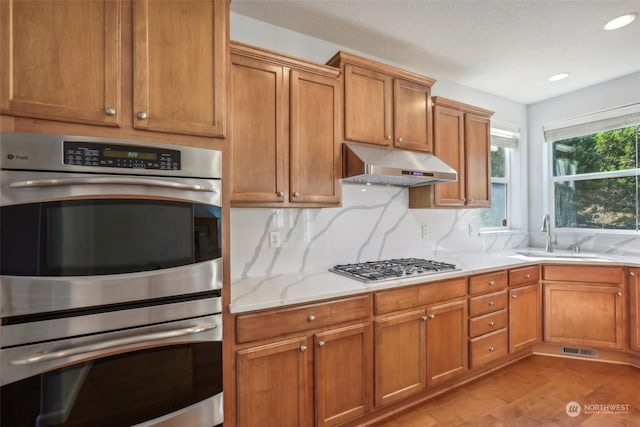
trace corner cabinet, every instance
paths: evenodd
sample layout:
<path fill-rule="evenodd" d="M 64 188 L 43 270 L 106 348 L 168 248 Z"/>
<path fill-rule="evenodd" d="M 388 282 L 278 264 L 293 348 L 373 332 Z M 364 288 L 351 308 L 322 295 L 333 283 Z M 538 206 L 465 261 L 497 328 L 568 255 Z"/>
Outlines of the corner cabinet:
<path fill-rule="evenodd" d="M 428 152 L 432 151 L 432 122 L 430 92 L 435 80 L 348 53 L 340 51 L 328 61 L 329 65 L 341 68 L 344 98 L 344 140 Z"/>
<path fill-rule="evenodd" d="M 231 48 L 231 174 L 231 202 L 233 206 L 338 206 L 341 199 L 340 183 L 341 171 L 338 132 L 340 127 L 338 78 L 338 70 L 238 43 L 232 43 Z"/>
<path fill-rule="evenodd" d="M 629 317 L 629 349 L 634 352 L 640 353 L 640 268 L 629 268 L 628 273 Z"/>
<path fill-rule="evenodd" d="M 434 119 L 434 139 L 433 153 L 459 173 L 457 182 L 412 188 L 409 191 L 409 207 L 414 208 L 441 207 L 468 207 L 472 208 L 489 207 L 491 199 L 490 192 L 490 117 L 494 112 L 440 97 L 434 97 L 433 115 Z"/>
<path fill-rule="evenodd" d="M 13 116 L 114 127 L 126 127 L 177 134 L 216 137 L 225 137 L 229 5 L 227 0 L 197 0 L 186 2 L 178 0 L 159 2 L 144 0 L 125 2 L 118 0 L 79 1 L 73 0 L 8 0 L 0 2 L 0 54 L 2 58 L 0 69 L 0 113 Z"/>
<path fill-rule="evenodd" d="M 368 320 L 370 313 L 370 297 L 366 295 L 290 308 L 240 315 L 236 319 L 236 339 L 241 348 L 236 351 L 237 426 L 241 427 L 266 426 L 335 426 L 355 419 L 369 412 L 372 406 L 372 373 L 373 369 L 371 325 Z"/>
<path fill-rule="evenodd" d="M 603 349 L 620 350 L 625 349 L 625 300 L 623 267 L 606 267 L 555 265 L 545 265 L 543 269 L 544 307 L 544 341 L 548 343 L 583 346 Z"/>

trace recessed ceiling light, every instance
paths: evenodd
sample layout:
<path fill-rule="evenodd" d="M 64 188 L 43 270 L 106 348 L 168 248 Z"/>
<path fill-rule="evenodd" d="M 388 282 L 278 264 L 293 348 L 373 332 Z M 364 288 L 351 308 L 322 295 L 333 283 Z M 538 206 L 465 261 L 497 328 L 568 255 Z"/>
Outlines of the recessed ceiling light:
<path fill-rule="evenodd" d="M 630 13 L 628 14 L 622 15 L 611 20 L 606 23 L 604 27 L 605 30 L 615 30 L 621 28 L 630 24 L 638 17 L 637 13 Z"/>
<path fill-rule="evenodd" d="M 548 80 L 553 82 L 565 79 L 566 78 L 570 75 L 569 74 L 568 72 L 562 72 L 564 73 L 560 73 L 550 76 L 548 79 Z"/>

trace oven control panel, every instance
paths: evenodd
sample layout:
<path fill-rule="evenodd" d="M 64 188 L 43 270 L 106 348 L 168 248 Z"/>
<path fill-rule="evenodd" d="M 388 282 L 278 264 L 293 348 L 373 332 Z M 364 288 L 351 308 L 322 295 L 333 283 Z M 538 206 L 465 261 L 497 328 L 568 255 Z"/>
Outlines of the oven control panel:
<path fill-rule="evenodd" d="M 115 144 L 87 142 L 72 142 L 64 141 L 64 163 L 69 165 L 140 169 L 181 170 L 180 151 L 153 147 L 143 147 Z"/>

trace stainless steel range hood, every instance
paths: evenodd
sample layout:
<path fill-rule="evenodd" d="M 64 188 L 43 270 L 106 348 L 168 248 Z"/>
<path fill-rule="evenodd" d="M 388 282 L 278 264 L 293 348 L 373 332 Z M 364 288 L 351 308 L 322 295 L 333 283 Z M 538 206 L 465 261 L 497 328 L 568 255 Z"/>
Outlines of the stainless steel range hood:
<path fill-rule="evenodd" d="M 343 182 L 350 182 L 370 184 L 380 184 L 409 187 L 420 186 L 457 181 L 457 172 L 443 161 L 431 154 L 348 143 L 343 143 Z"/>

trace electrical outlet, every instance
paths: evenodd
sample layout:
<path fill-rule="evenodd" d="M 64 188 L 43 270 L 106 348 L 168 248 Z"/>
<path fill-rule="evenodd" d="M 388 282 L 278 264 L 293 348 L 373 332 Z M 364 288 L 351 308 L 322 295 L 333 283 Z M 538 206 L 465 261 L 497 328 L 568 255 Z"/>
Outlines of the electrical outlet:
<path fill-rule="evenodd" d="M 475 234 L 475 228 L 474 224 L 470 223 L 468 225 L 468 236 L 474 236 Z"/>
<path fill-rule="evenodd" d="M 429 234 L 429 229 L 428 225 L 422 225 L 421 230 L 421 235 L 422 239 L 427 239 Z"/>
<path fill-rule="evenodd" d="M 269 247 L 272 248 L 276 248 L 280 247 L 281 243 L 280 238 L 280 233 L 277 231 L 273 231 L 269 232 Z"/>

